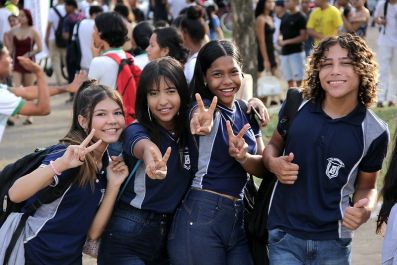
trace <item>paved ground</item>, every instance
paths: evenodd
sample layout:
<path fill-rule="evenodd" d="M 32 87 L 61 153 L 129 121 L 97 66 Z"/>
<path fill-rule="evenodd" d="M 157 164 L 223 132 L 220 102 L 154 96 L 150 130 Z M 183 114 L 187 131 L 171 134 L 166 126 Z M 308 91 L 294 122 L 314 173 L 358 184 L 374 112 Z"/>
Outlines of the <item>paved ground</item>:
<path fill-rule="evenodd" d="M 44 117 L 38 117 L 34 119 L 33 125 L 25 126 L 21 125 L 24 119 L 19 119 L 16 126 L 11 127 L 7 127 L 3 138 L 0 144 L 0 169 L 6 164 L 15 160 L 22 155 L 31 151 L 36 147 L 40 147 L 47 146 L 54 143 L 64 135 L 70 125 L 72 104 L 64 104 L 69 95 L 59 95 L 52 98 L 51 104 L 52 108 L 52 112 L 50 116 Z M 368 223 L 363 225 L 356 233 L 353 242 L 353 265 L 373 265 L 380 264 L 380 251 L 382 238 L 375 234 L 375 222 L 372 218 Z M 368 39 L 370 46 L 376 49 L 374 42 L 376 34 L 376 29 L 370 29 L 370 34 Z M 96 264 L 94 259 L 84 258 L 84 265 L 90 265 Z"/>

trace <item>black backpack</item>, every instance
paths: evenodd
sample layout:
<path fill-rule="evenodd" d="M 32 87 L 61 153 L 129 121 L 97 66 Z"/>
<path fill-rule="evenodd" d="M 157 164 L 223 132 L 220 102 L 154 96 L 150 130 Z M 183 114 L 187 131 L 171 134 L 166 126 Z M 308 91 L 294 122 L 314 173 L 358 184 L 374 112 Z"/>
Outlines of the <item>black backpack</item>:
<path fill-rule="evenodd" d="M 26 201 L 18 203 L 13 202 L 9 199 L 8 192 L 10 188 L 16 180 L 30 173 L 39 167 L 47 155 L 58 151 L 54 150 L 60 145 L 55 145 L 42 149 L 37 149 L 32 153 L 25 156 L 13 163 L 6 166 L 0 173 L 0 196 L 2 203 L 2 208 L 0 212 L 0 225 L 1 227 L 11 212 L 20 212 L 25 205 Z M 20 235 L 28 217 L 34 213 L 42 204 L 50 203 L 60 197 L 67 189 L 74 180 L 74 178 L 67 178 L 65 181 L 61 182 L 55 187 L 50 186 L 44 189 L 40 194 L 37 200 L 34 201 L 33 204 L 29 205 L 12 237 L 12 238 L 6 252 L 4 260 L 5 264 L 6 264 Z M 77 171 L 80 168 L 76 168 L 71 170 Z"/>
<path fill-rule="evenodd" d="M 268 265 L 269 263 L 267 249 L 268 236 L 267 223 L 269 206 L 271 197 L 277 178 L 274 174 L 267 170 L 258 189 L 256 192 L 252 177 L 249 181 L 245 190 L 249 195 L 244 197 L 249 197 L 250 207 L 244 218 L 246 231 L 253 260 L 255 265 Z M 289 128 L 303 100 L 301 92 L 298 89 L 290 88 L 287 93 L 284 112 L 279 121 L 282 128 L 282 132 L 281 134 L 285 142 L 287 138 Z"/>
<path fill-rule="evenodd" d="M 66 17 L 66 15 L 64 16 L 63 17 L 55 6 L 53 8 L 55 12 L 58 16 L 59 17 L 59 21 L 56 29 L 55 30 L 55 42 L 57 47 L 62 48 L 66 48 L 68 44 L 68 40 L 64 39 L 63 37 L 63 33 L 64 21 Z"/>

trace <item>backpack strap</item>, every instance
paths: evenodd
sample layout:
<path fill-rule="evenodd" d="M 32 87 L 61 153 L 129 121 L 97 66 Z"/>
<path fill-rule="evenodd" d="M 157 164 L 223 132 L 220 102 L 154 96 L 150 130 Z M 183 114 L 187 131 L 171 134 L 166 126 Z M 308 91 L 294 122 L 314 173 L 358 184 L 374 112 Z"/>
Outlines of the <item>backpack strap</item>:
<path fill-rule="evenodd" d="M 121 188 L 117 197 L 116 201 L 120 200 L 121 197 L 128 185 L 130 181 L 135 174 L 142 162 L 141 160 L 137 160 L 131 172 L 125 181 Z"/>
<path fill-rule="evenodd" d="M 386 21 L 387 12 L 388 10 L 389 0 L 385 0 L 383 11 L 383 16 Z M 383 27 L 383 34 L 385 34 L 386 30 L 386 24 L 384 24 Z"/>
<path fill-rule="evenodd" d="M 281 134 L 284 140 L 284 142 L 287 138 L 289 129 L 292 122 L 302 103 L 303 99 L 301 91 L 297 88 L 289 88 L 287 92 L 287 94 L 285 102 L 284 111 L 281 117 L 280 118 L 280 123 L 282 128 L 282 132 Z"/>

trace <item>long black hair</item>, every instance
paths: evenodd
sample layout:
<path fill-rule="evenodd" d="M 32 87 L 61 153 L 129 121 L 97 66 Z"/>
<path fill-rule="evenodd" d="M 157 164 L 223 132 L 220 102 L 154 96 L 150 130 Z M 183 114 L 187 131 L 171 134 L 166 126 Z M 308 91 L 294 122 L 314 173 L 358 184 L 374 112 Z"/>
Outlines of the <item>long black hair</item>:
<path fill-rule="evenodd" d="M 168 84 L 172 84 L 177 89 L 180 99 L 180 106 L 178 114 L 174 118 L 175 132 L 179 139 L 179 147 L 184 148 L 187 143 L 187 138 L 189 133 L 188 128 L 189 128 L 187 114 L 188 116 L 189 99 L 189 95 L 187 83 L 184 74 L 182 65 L 175 59 L 167 56 L 155 60 L 146 65 L 141 74 L 138 86 L 136 100 L 136 108 L 137 120 L 148 130 L 150 139 L 158 146 L 160 137 L 158 128 L 159 124 L 156 120 L 151 118 L 148 112 L 148 105 L 147 96 L 153 88 L 158 88 L 162 79 Z"/>
<path fill-rule="evenodd" d="M 379 233 L 381 232 L 381 228 L 383 223 L 387 223 L 389 215 L 393 206 L 397 203 L 397 128 L 396 130 L 394 142 L 394 147 L 392 151 L 391 158 L 389 162 L 389 166 L 384 178 L 383 188 L 381 189 L 380 196 L 384 199 L 378 216 L 376 232 Z"/>
<path fill-rule="evenodd" d="M 165 27 L 161 28 L 158 28 L 154 30 L 153 34 L 155 33 L 157 38 L 157 42 L 160 47 L 163 48 L 168 48 L 168 55 L 173 58 L 174 58 L 180 62 L 181 64 L 185 64 L 187 60 L 189 51 L 185 48 L 183 46 L 183 41 L 182 37 L 178 31 L 175 27 Z"/>

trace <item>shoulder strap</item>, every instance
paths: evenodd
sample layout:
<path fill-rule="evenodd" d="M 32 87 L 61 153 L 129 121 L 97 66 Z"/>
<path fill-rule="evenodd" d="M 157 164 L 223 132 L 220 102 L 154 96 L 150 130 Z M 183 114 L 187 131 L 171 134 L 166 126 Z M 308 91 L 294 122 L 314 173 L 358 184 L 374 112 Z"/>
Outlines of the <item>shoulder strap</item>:
<path fill-rule="evenodd" d="M 123 185 L 120 190 L 116 200 L 117 201 L 119 200 L 127 187 L 129 183 L 132 178 L 133 175 L 135 174 L 142 162 L 141 160 L 138 160 L 133 168 L 131 172 L 125 181 Z"/>
<path fill-rule="evenodd" d="M 383 11 L 383 16 L 385 20 L 386 18 L 388 9 L 389 1 L 390 0 L 385 0 Z M 386 25 L 388 24 L 384 24 L 383 27 L 383 34 L 385 34 L 386 30 Z"/>
<path fill-rule="evenodd" d="M 284 110 L 284 115 L 280 118 L 280 122 L 282 126 L 282 137 L 286 140 L 290 126 L 303 100 L 301 91 L 297 88 L 289 88 L 287 92 L 287 93 Z"/>
<path fill-rule="evenodd" d="M 124 53 L 126 54 L 126 58 L 123 59 L 115 53 L 109 53 L 104 55 L 107 56 L 111 58 L 116 61 L 117 64 L 119 65 L 118 70 L 118 74 L 120 73 L 126 64 L 131 64 L 131 62 L 132 56 L 128 57 L 129 54 L 128 53 Z"/>
<path fill-rule="evenodd" d="M 60 19 L 63 18 L 65 17 L 61 15 L 59 11 L 56 7 L 55 5 L 53 8 L 56 13 Z"/>

